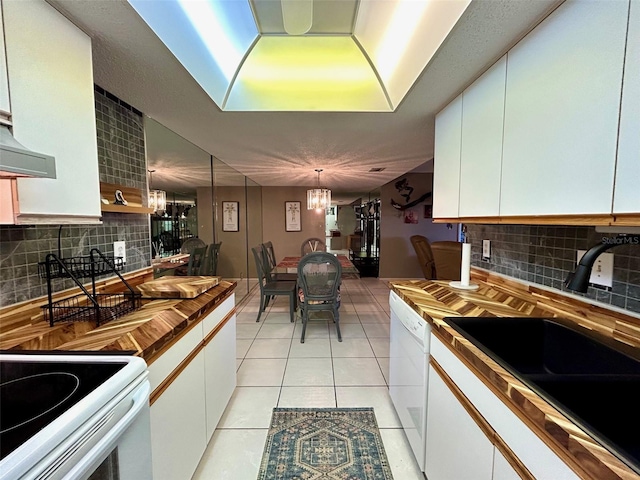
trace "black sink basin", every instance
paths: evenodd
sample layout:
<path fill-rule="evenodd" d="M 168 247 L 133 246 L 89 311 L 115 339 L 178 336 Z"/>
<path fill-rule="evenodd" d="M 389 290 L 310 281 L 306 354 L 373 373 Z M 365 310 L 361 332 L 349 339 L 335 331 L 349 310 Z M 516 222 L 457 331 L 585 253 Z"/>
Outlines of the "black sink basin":
<path fill-rule="evenodd" d="M 637 404 L 640 397 L 640 362 L 632 348 L 623 353 L 612 340 L 596 339 L 570 327 L 548 319 L 534 318 L 502 318 L 492 317 L 468 318 L 444 318 L 449 325 L 587 432 L 638 473 L 640 473 L 640 417 L 637 413 Z"/>
<path fill-rule="evenodd" d="M 640 375 L 599 375 L 595 376 L 581 375 L 535 375 L 530 378 L 533 384 L 532 388 L 580 426 L 640 474 L 640 416 L 637 412 L 637 404 L 640 397 Z"/>
<path fill-rule="evenodd" d="M 631 357 L 578 331 L 548 319 L 536 318 L 506 318 L 492 317 L 466 318 L 446 318 L 447 323 L 482 350 L 504 366 L 514 369 L 519 373 L 586 374 L 640 374 L 640 360 Z"/>

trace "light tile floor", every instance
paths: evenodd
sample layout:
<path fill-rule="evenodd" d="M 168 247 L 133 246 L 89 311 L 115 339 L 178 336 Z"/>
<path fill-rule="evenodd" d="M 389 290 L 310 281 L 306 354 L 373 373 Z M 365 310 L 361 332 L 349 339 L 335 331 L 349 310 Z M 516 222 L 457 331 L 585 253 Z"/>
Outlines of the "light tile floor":
<path fill-rule="evenodd" d="M 395 480 L 424 480 L 409 446 L 388 393 L 389 343 L 389 311 L 387 282 L 374 278 L 364 278 L 359 280 L 344 280 L 341 290 L 342 298 L 340 321 L 343 342 L 338 342 L 334 324 L 330 319 L 322 318 L 311 320 L 308 325 L 304 344 L 300 343 L 301 323 L 298 318 L 293 326 L 289 321 L 288 300 L 280 296 L 263 314 L 259 323 L 255 322 L 259 305 L 259 290 L 254 292 L 238 306 L 237 323 L 237 387 L 194 475 L 193 480 L 256 480 L 273 407 L 373 407 L 391 468 Z"/>

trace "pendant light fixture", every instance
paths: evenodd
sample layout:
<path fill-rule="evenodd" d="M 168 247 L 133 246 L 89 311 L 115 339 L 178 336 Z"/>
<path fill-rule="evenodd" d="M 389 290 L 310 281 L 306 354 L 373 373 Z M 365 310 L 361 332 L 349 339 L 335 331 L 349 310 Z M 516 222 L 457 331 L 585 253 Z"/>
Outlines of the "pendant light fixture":
<path fill-rule="evenodd" d="M 149 190 L 148 201 L 148 206 L 154 210 L 154 213 L 162 214 L 166 209 L 166 192 L 161 190 Z M 149 174 L 149 187 L 152 183 L 152 173 L 156 170 L 148 170 Z"/>
<path fill-rule="evenodd" d="M 314 169 L 317 173 L 317 188 L 307 190 L 307 209 L 311 210 L 316 208 L 316 210 L 329 208 L 331 204 L 331 190 L 324 188 L 320 187 L 320 173 L 324 169 Z"/>

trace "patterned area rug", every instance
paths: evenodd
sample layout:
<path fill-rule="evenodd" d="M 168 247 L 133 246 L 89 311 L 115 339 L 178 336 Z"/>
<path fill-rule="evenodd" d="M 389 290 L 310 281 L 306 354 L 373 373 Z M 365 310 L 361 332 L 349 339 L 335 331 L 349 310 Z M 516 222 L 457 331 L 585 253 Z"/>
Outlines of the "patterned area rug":
<path fill-rule="evenodd" d="M 372 408 L 361 408 L 339 409 L 274 408 L 269 432 L 257 480 L 393 480 Z"/>

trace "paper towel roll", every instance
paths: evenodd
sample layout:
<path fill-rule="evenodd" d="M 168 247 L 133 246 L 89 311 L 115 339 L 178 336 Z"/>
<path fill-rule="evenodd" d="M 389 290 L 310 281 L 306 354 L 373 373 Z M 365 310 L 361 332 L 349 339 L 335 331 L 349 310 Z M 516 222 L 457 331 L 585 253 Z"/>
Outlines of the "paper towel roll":
<path fill-rule="evenodd" d="M 461 278 L 460 282 L 463 287 L 469 286 L 470 278 L 470 270 L 471 248 L 471 244 L 467 243 L 463 243 L 462 246 L 461 272 Z"/>

